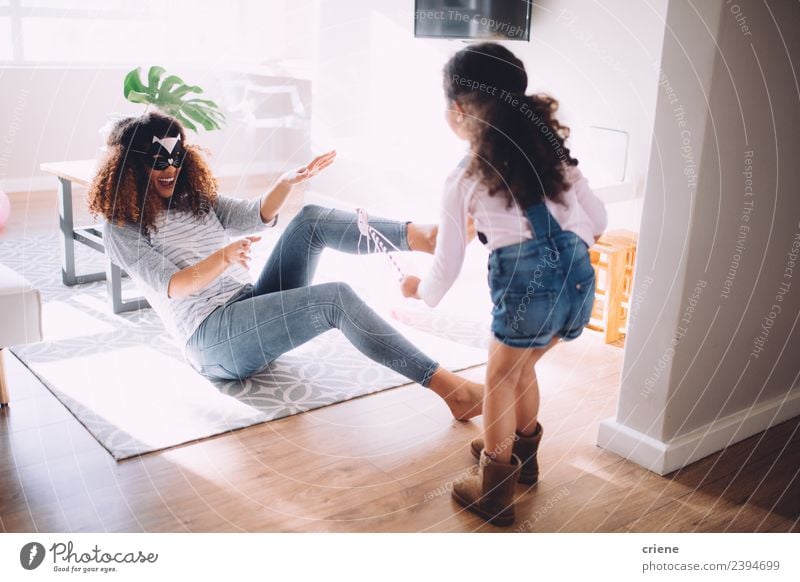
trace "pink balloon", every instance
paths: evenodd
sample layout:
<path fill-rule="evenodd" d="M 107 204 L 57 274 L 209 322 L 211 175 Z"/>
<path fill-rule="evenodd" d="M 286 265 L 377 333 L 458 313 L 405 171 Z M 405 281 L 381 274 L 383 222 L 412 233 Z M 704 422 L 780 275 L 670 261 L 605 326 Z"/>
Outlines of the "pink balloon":
<path fill-rule="evenodd" d="M 0 228 L 4 227 L 9 216 L 11 208 L 10 201 L 7 195 L 4 191 L 0 190 Z"/>

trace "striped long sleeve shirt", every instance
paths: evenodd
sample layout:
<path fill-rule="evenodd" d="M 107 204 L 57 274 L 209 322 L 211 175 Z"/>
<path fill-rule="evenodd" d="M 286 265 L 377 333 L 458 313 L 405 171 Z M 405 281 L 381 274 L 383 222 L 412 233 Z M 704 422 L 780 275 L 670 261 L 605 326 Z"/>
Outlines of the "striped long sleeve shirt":
<path fill-rule="evenodd" d="M 239 264 L 232 265 L 208 285 L 194 294 L 181 298 L 169 298 L 168 293 L 169 282 L 174 274 L 197 263 L 231 242 L 233 238 L 274 226 L 277 221 L 277 215 L 268 225 L 263 222 L 260 215 L 261 199 L 245 200 L 219 195 L 211 210 L 203 216 L 195 216 L 189 211 L 166 210 L 159 215 L 156 221 L 157 230 L 149 236 L 145 235 L 136 224 L 117 225 L 104 222 L 103 235 L 106 251 L 111 260 L 125 270 L 139 285 L 145 297 L 182 348 L 203 320 L 218 307 L 222 305 L 246 284 L 252 282 L 249 272 Z"/>

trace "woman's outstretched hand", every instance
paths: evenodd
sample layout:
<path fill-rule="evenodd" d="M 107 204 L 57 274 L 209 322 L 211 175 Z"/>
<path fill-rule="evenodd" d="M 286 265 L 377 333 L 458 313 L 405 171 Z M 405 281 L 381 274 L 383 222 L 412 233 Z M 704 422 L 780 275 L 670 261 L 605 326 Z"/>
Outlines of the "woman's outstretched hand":
<path fill-rule="evenodd" d="M 223 248 L 223 262 L 226 268 L 234 264 L 241 264 L 244 268 L 249 269 L 249 262 L 251 258 L 250 251 L 252 244 L 261 240 L 261 236 L 248 236 L 232 243 Z"/>
<path fill-rule="evenodd" d="M 418 292 L 418 288 L 421 281 L 419 277 L 413 276 L 405 276 L 401 282 L 401 291 L 404 297 L 411 298 L 420 299 Z"/>
<path fill-rule="evenodd" d="M 332 150 L 315 158 L 307 165 L 285 173 L 280 179 L 287 184 L 294 185 L 299 184 L 313 177 L 333 163 L 336 156 L 336 151 Z"/>
<path fill-rule="evenodd" d="M 261 236 L 249 236 L 219 249 L 198 263 L 188 266 L 176 273 L 170 278 L 167 289 L 167 296 L 171 299 L 188 297 L 206 287 L 233 264 L 239 264 L 249 270 L 250 250 L 252 244 L 261 240 Z"/>

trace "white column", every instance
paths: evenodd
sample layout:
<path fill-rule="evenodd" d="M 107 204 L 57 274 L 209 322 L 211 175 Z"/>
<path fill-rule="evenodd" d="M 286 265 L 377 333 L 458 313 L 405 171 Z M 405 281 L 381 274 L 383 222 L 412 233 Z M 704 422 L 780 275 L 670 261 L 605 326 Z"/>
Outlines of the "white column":
<path fill-rule="evenodd" d="M 800 201 L 795 194 L 800 177 L 797 91 L 789 58 L 798 63 L 800 48 L 792 25 L 800 16 L 797 5 L 777 3 L 768 7 L 756 0 L 689 2 L 671 0 L 668 9 L 656 117 L 635 274 L 630 322 L 617 415 L 601 423 L 597 444 L 663 475 L 800 413 L 800 391 L 796 390 L 799 366 L 796 360 L 800 339 L 796 326 L 800 303 L 800 263 L 792 270 L 792 244 L 800 244 Z"/>

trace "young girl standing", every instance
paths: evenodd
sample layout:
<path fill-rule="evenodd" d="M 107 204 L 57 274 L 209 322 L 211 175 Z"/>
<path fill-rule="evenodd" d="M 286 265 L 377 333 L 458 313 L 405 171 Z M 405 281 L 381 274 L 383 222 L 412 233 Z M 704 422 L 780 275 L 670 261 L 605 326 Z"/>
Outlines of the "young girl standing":
<path fill-rule="evenodd" d="M 423 279 L 407 276 L 402 283 L 403 295 L 424 300 L 430 306 L 436 306 L 458 276 L 469 240 L 468 219 L 473 218 L 480 240 L 491 250 L 488 277 L 493 304 L 492 339 L 487 367 L 484 406 L 484 438 L 471 442 L 472 454 L 479 459 L 479 473 L 455 485 L 452 493 L 456 501 L 495 525 L 508 525 L 514 521 L 513 491 L 516 480 L 532 486 L 538 479 L 537 451 L 544 431 L 538 422 L 539 392 L 534 365 L 560 339 L 575 340 L 589 321 L 594 299 L 595 277 L 588 250 L 604 231 L 607 221 L 604 205 L 592 192 L 565 143 L 569 131 L 556 120 L 557 101 L 545 95 L 526 95 L 527 77 L 523 63 L 504 47 L 494 43 L 482 43 L 462 49 L 449 60 L 444 69 L 444 89 L 448 101 L 447 122 L 456 135 L 470 143 L 470 153 L 447 179 L 433 267 Z"/>

